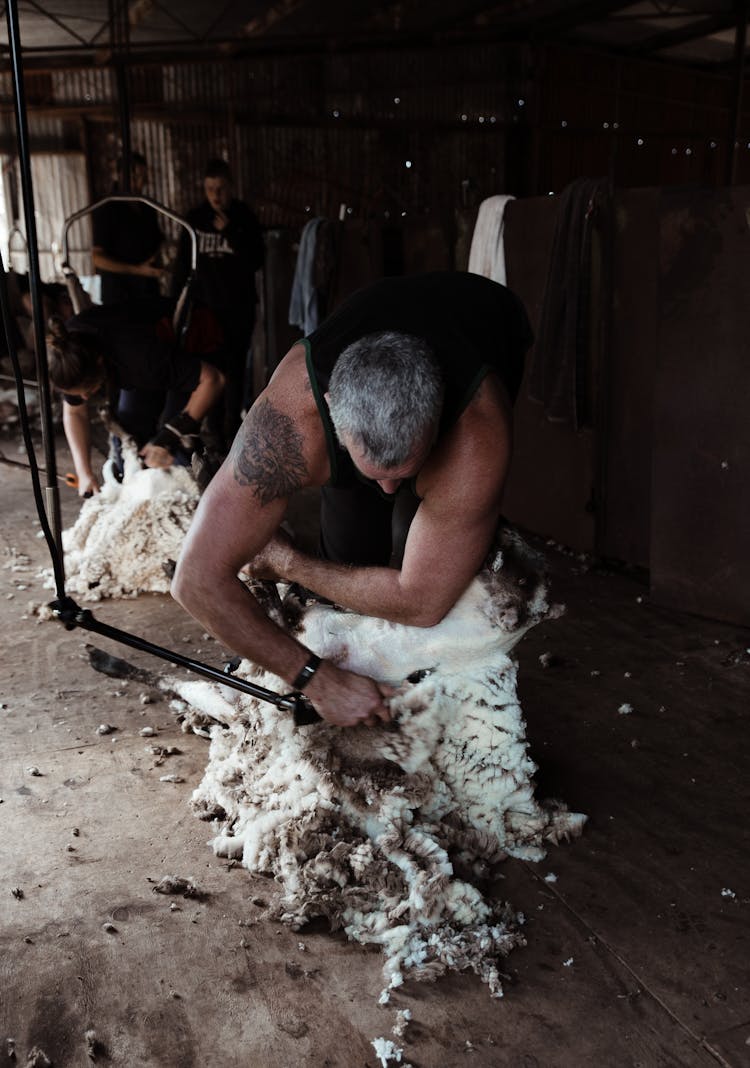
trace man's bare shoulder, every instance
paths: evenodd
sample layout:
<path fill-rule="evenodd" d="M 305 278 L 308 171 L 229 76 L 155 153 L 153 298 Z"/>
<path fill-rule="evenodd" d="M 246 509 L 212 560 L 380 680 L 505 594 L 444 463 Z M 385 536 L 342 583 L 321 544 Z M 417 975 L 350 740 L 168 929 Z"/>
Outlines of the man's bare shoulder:
<path fill-rule="evenodd" d="M 500 497 L 507 474 L 512 442 L 512 408 L 506 391 L 501 381 L 494 375 L 487 375 L 456 423 L 436 447 L 417 482 L 417 490 L 420 495 L 436 504 L 442 503 L 451 508 L 460 505 L 470 509 L 474 501 L 483 510 L 486 502 Z"/>
<path fill-rule="evenodd" d="M 267 505 L 278 499 L 287 498 L 299 489 L 324 482 L 328 472 L 321 470 L 321 463 L 325 463 L 325 438 L 307 374 L 302 346 L 296 346 L 283 360 L 266 388 L 252 406 L 235 438 L 227 462 L 236 485 L 250 489 L 260 505 Z"/>
<path fill-rule="evenodd" d="M 279 363 L 270 379 L 267 387 L 279 391 L 291 390 L 293 393 L 301 388 L 312 395 L 307 369 L 306 354 L 306 347 L 301 343 L 296 343 L 287 353 Z"/>
<path fill-rule="evenodd" d="M 483 421 L 488 421 L 492 424 L 503 424 L 512 420 L 512 404 L 506 388 L 499 376 L 492 372 L 485 376 L 465 410 L 466 421 L 477 425 Z"/>

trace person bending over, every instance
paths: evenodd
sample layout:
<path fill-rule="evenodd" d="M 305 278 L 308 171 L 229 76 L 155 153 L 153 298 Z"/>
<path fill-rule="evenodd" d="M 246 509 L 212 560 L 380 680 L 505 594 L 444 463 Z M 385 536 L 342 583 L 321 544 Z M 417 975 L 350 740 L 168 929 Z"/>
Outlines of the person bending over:
<path fill-rule="evenodd" d="M 253 576 L 294 581 L 348 610 L 425 628 L 437 624 L 458 600 L 483 563 L 495 535 L 510 457 L 512 404 L 521 382 L 524 355 L 533 338 L 521 301 L 506 288 L 472 273 L 444 273 L 384 279 L 352 295 L 310 336 L 292 347 L 247 415 L 224 464 L 201 501 L 178 562 L 172 588 L 173 596 L 225 645 L 285 679 L 295 689 L 304 691 L 324 720 L 343 727 L 389 719 L 387 687 L 318 658 L 270 621 L 237 575 L 244 566 Z M 321 559 L 299 552 L 279 530 L 291 494 L 307 486 L 321 486 Z"/>
<path fill-rule="evenodd" d="M 221 395 L 224 382 L 222 373 L 213 365 L 178 350 L 163 301 L 146 301 L 120 306 L 93 306 L 63 324 L 62 319 L 51 319 L 47 344 L 50 383 L 63 394 L 63 425 L 77 474 L 79 495 L 88 496 L 99 490 L 99 482 L 92 469 L 88 400 L 99 395 L 119 425 L 136 440 L 145 467 L 167 467 L 176 461 L 188 462 L 204 416 Z"/>

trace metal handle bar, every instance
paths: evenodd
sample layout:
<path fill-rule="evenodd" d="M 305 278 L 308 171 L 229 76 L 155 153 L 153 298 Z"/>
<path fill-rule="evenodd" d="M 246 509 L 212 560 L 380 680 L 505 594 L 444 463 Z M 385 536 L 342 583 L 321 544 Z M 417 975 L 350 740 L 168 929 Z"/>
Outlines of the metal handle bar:
<path fill-rule="evenodd" d="M 292 711 L 295 724 L 299 726 L 317 722 L 321 718 L 303 694 L 297 692 L 281 695 L 271 691 L 179 653 L 154 644 L 141 637 L 97 621 L 90 610 L 80 608 L 72 598 L 65 596 L 51 603 L 50 607 L 56 617 L 69 629 L 80 627 L 188 669 L 197 674 L 273 704 L 282 711 Z"/>
<path fill-rule="evenodd" d="M 92 213 L 100 207 L 110 202 L 143 203 L 169 218 L 187 231 L 191 241 L 191 274 L 195 271 L 197 264 L 197 236 L 193 227 L 183 218 L 175 212 L 156 201 L 146 196 L 130 194 L 111 194 L 74 213 L 65 220 L 62 241 L 63 264 L 68 265 L 68 233 L 72 225 L 80 219 Z"/>

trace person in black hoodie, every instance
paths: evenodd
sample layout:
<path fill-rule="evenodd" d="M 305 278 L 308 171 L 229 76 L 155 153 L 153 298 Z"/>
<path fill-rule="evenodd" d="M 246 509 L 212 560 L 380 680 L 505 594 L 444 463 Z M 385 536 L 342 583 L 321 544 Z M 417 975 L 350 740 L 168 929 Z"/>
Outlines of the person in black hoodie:
<path fill-rule="evenodd" d="M 215 360 L 226 378 L 227 385 L 224 393 L 223 410 L 214 414 L 212 421 L 219 445 L 225 451 L 240 425 L 242 408 L 250 406 L 251 386 L 247 356 L 255 322 L 257 297 L 255 285 L 255 273 L 264 263 L 264 243 L 259 221 L 248 205 L 233 196 L 231 172 L 227 163 L 220 159 L 210 159 L 206 167 L 204 181 L 205 200 L 187 214 L 186 218 L 196 231 L 198 243 L 197 271 L 192 288 L 193 307 L 206 306 L 213 312 L 223 333 L 223 348 L 221 357 Z M 182 232 L 174 275 L 175 296 L 181 291 L 189 274 L 190 248 L 188 233 Z"/>

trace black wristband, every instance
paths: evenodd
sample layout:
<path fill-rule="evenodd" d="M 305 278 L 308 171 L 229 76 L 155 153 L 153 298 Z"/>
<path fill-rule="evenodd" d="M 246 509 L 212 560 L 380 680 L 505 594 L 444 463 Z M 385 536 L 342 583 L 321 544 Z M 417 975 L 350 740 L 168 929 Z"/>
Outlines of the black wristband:
<path fill-rule="evenodd" d="M 171 418 L 169 423 L 165 424 L 175 433 L 180 436 L 190 437 L 195 436 L 200 432 L 200 423 L 183 410 Z"/>
<path fill-rule="evenodd" d="M 180 438 L 171 428 L 165 425 L 158 431 L 150 441 L 149 444 L 166 449 L 173 455 L 180 443 Z"/>
<path fill-rule="evenodd" d="M 293 681 L 292 686 L 293 690 L 301 693 L 315 674 L 322 661 L 316 654 L 311 653 L 308 660 Z"/>
<path fill-rule="evenodd" d="M 179 446 L 194 451 L 198 441 L 198 433 L 201 425 L 184 411 L 183 411 L 172 418 L 170 422 L 165 424 L 151 440 L 150 444 L 166 448 L 172 455 Z"/>

